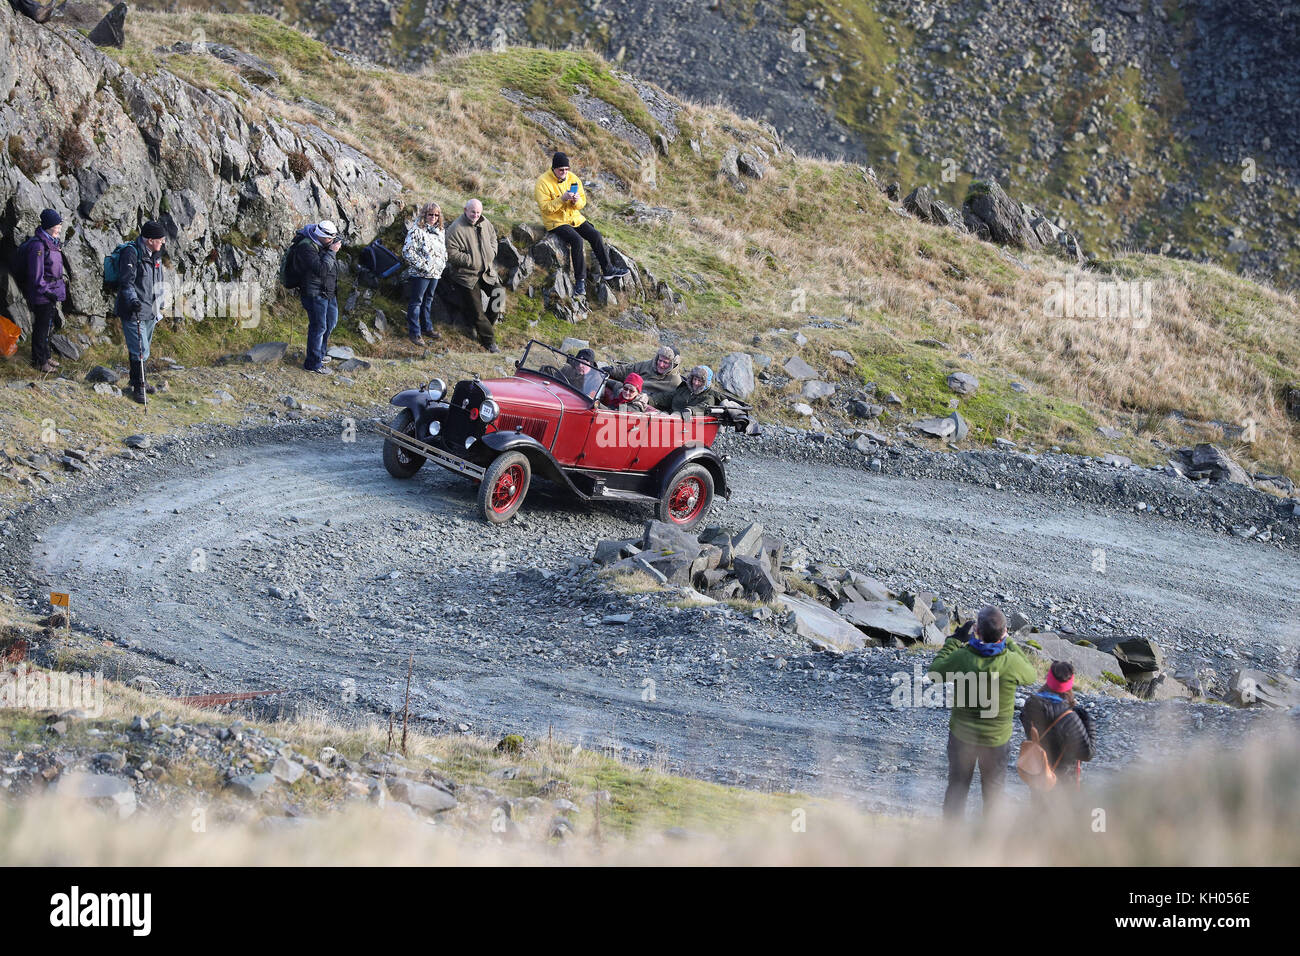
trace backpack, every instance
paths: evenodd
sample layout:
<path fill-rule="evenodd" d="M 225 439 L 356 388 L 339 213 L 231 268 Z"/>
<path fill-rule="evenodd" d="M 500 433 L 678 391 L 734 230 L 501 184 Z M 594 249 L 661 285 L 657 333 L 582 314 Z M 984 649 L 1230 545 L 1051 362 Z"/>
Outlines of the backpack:
<path fill-rule="evenodd" d="M 360 252 L 358 267 L 361 283 L 371 288 L 377 288 L 380 280 L 390 278 L 402 268 L 403 260 L 376 239 Z"/>
<path fill-rule="evenodd" d="M 296 289 L 301 285 L 302 277 L 293 266 L 292 254 L 301 241 L 314 241 L 307 236 L 300 234 L 296 234 L 283 253 L 279 272 L 281 285 L 287 289 Z"/>
<path fill-rule="evenodd" d="M 31 293 L 27 288 L 28 264 L 29 251 L 33 243 L 39 242 L 38 238 L 34 233 L 16 247 L 9 264 L 9 271 L 26 296 Z"/>
<path fill-rule="evenodd" d="M 1022 742 L 1016 765 L 1019 776 L 1032 790 L 1045 792 L 1052 789 L 1058 780 L 1054 770 L 1066 753 L 1063 749 L 1055 764 L 1049 765 L 1046 752 L 1041 741 L 1064 717 L 1073 712 L 1073 708 L 1065 711 L 1054 720 L 1040 736 L 1036 727 L 1030 727 L 1033 737 Z"/>
<path fill-rule="evenodd" d="M 110 291 L 116 291 L 125 279 L 121 271 L 120 259 L 123 251 L 133 246 L 134 242 L 126 242 L 118 245 L 103 259 L 103 286 Z"/>

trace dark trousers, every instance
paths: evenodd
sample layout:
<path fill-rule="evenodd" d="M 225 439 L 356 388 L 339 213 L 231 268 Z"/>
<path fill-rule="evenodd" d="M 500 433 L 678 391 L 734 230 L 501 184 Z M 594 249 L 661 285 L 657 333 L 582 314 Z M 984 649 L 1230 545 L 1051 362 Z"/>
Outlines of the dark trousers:
<path fill-rule="evenodd" d="M 600 234 L 588 220 L 576 228 L 568 225 L 562 225 L 550 231 L 569 248 L 575 281 L 584 283 L 586 272 L 585 254 L 581 244 L 584 239 L 590 243 L 603 274 L 608 274 L 612 269 L 606 247 Z"/>
<path fill-rule="evenodd" d="M 481 345 L 488 348 L 495 343 L 495 331 L 494 320 L 499 320 L 501 306 L 503 302 L 504 290 L 502 286 L 489 286 L 480 281 L 472 288 L 466 287 L 456 282 L 452 283 L 464 310 L 472 325 L 473 330 Z"/>
<path fill-rule="evenodd" d="M 58 307 L 56 303 L 30 305 L 33 318 L 31 339 L 32 357 L 33 365 L 38 368 L 42 367 L 51 359 L 50 344 L 50 338 L 51 330 L 55 323 Z"/>
<path fill-rule="evenodd" d="M 1011 742 L 995 747 L 970 744 L 958 740 L 950 731 L 947 746 L 948 768 L 948 782 L 943 805 L 944 817 L 963 817 L 967 798 L 977 764 L 980 772 L 981 788 L 985 813 L 999 800 L 1004 787 Z"/>
<path fill-rule="evenodd" d="M 430 278 L 412 276 L 407 279 L 407 297 L 408 301 L 406 318 L 408 336 L 431 333 L 433 329 L 432 320 L 432 306 L 438 281 L 438 277 Z"/>
<path fill-rule="evenodd" d="M 337 299 L 333 297 L 319 297 L 302 294 L 300 298 L 308 317 L 307 346 L 304 368 L 310 371 L 321 367 L 328 348 L 329 337 L 338 322 L 338 310 Z"/>

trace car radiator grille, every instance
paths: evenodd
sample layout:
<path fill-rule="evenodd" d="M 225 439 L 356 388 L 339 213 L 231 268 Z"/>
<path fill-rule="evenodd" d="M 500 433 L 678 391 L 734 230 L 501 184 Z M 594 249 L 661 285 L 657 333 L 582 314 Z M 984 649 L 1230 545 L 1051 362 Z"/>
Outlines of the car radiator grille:
<path fill-rule="evenodd" d="M 525 434 L 540 442 L 544 441 L 546 430 L 546 420 L 531 418 L 515 415 L 508 415 L 504 414 L 499 417 L 497 425 L 498 431 L 507 432 L 520 431 Z"/>
<path fill-rule="evenodd" d="M 472 381 L 461 381 L 456 387 L 449 403 L 449 407 L 444 417 L 442 436 L 444 445 L 455 450 L 462 448 L 466 438 L 473 434 L 481 434 L 481 429 L 474 426 L 478 424 L 470 420 L 467 406 L 477 408 L 482 400 L 482 393 Z"/>

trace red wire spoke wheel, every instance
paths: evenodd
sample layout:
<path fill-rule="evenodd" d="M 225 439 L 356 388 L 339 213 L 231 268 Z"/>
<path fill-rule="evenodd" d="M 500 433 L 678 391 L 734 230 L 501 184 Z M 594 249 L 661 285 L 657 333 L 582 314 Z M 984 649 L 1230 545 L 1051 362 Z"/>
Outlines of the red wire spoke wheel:
<path fill-rule="evenodd" d="M 479 488 L 479 506 L 485 517 L 492 523 L 503 523 L 508 520 L 518 511 L 527 493 L 531 479 L 531 466 L 526 456 L 518 452 L 506 452 L 495 459 L 485 472 Z"/>
<path fill-rule="evenodd" d="M 711 506 L 714 493 L 713 475 L 702 465 L 687 465 L 674 475 L 658 505 L 658 518 L 684 528 L 691 528 L 700 521 Z"/>

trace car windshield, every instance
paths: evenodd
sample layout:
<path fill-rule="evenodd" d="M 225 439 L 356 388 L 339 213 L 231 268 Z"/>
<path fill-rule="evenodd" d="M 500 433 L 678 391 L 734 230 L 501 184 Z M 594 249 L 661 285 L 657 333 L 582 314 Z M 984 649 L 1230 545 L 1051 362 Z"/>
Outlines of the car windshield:
<path fill-rule="evenodd" d="M 517 370 L 531 372 L 542 375 L 568 386 L 588 398 L 595 399 L 601 394 L 608 375 L 593 364 L 581 361 L 577 357 L 533 340 L 528 345 L 523 356 L 516 365 Z"/>

